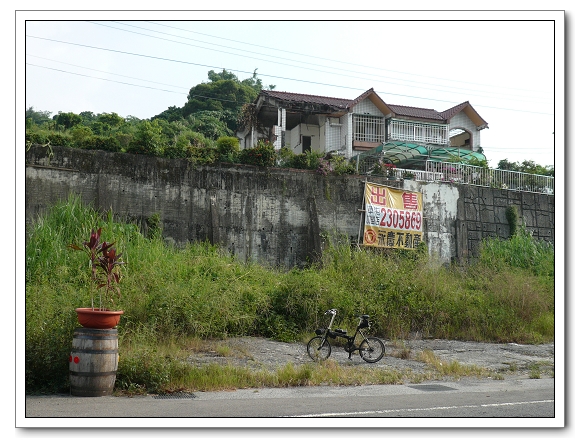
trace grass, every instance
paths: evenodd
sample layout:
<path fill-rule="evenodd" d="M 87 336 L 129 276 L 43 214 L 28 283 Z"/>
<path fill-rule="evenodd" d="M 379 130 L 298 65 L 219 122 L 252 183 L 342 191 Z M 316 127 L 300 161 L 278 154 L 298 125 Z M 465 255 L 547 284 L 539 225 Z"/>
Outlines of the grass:
<path fill-rule="evenodd" d="M 115 242 L 124 259 L 121 285 L 122 295 L 109 306 L 125 310 L 119 329 L 120 360 L 117 389 L 130 393 L 180 388 L 255 387 L 262 385 L 372 383 L 376 381 L 399 381 L 398 374 L 380 369 L 366 369 L 365 377 L 352 368 L 345 372 L 338 366 L 330 364 L 310 369 L 286 367 L 275 374 L 248 372 L 236 367 L 213 367 L 223 372 L 204 368 L 191 370 L 185 359 L 174 354 L 205 347 L 209 340 L 237 336 L 260 336 L 288 342 L 297 340 L 326 323 L 323 312 L 330 307 L 340 310 L 335 325 L 352 333 L 358 313 L 371 315 L 373 335 L 398 342 L 417 332 L 424 337 L 477 341 L 531 343 L 552 342 L 554 337 L 554 248 L 537 242 L 523 231 L 507 241 L 482 244 L 480 261 L 468 266 L 442 266 L 423 252 L 383 252 L 356 249 L 338 237 L 328 238 L 327 248 L 319 264 L 306 269 L 283 272 L 254 263 L 243 263 L 217 247 L 204 243 L 190 244 L 181 248 L 166 246 L 159 237 L 145 237 L 136 224 L 114 220 L 111 213 L 100 213 L 83 205 L 78 197 L 72 195 L 26 229 L 26 390 L 30 393 L 68 390 L 68 357 L 74 329 L 78 326 L 74 309 L 89 304 L 94 291 L 91 287 L 89 268 L 83 254 L 66 248 L 71 243 L 80 244 L 87 239 L 92 228 L 103 227 L 103 239 Z M 434 366 L 433 375 L 452 374 L 461 367 L 450 364 L 443 373 Z M 404 359 L 411 353 L 403 346 L 395 347 L 395 355 Z M 217 346 L 212 349 L 222 358 L 231 355 L 227 348 Z M 525 258 L 512 255 L 515 250 L 525 252 Z"/>

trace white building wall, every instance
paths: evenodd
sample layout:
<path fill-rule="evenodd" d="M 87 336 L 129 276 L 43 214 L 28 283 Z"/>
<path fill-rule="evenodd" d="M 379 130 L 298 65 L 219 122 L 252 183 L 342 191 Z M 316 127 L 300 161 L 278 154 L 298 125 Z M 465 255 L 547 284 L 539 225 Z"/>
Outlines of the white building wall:
<path fill-rule="evenodd" d="M 325 152 L 336 151 L 340 154 L 344 156 L 344 150 L 342 149 L 341 138 L 341 132 L 342 126 L 339 119 L 334 117 L 330 117 L 332 118 L 327 118 L 324 128 L 324 132 Z"/>
<path fill-rule="evenodd" d="M 470 120 L 466 114 L 462 111 L 456 115 L 450 120 L 449 129 L 451 130 L 457 128 L 465 129 L 472 133 L 473 145 L 473 149 L 476 150 L 480 145 L 480 132 L 476 128 L 475 124 Z"/>
<path fill-rule="evenodd" d="M 302 136 L 311 136 L 311 147 L 313 151 L 318 151 L 322 150 L 321 145 L 320 131 L 320 127 L 315 125 L 301 124 L 301 132 Z"/>
<path fill-rule="evenodd" d="M 341 127 L 340 136 L 341 152 L 344 152 L 344 156 L 347 158 L 352 158 L 352 114 L 348 113 L 340 117 L 340 121 Z"/>
<path fill-rule="evenodd" d="M 286 135 L 287 141 L 289 137 L 289 147 L 292 151 L 292 152 L 296 154 L 300 154 L 302 150 L 301 146 L 300 131 L 300 125 L 298 125 L 288 132 Z"/>
<path fill-rule="evenodd" d="M 353 109 L 353 113 L 360 114 L 368 114 L 376 116 L 383 116 L 382 112 L 381 112 L 369 98 L 366 99 L 357 104 Z"/>

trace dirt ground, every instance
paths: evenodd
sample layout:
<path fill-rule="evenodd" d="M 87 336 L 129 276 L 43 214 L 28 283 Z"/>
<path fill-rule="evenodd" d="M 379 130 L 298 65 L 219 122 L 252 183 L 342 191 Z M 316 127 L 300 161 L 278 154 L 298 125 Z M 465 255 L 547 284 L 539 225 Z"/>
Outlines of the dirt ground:
<path fill-rule="evenodd" d="M 425 363 L 417 360 L 417 355 L 423 351 L 430 350 L 442 361 L 456 361 L 461 364 L 482 367 L 504 376 L 517 376 L 528 377 L 539 372 L 542 377 L 554 377 L 554 344 L 526 345 L 511 343 L 501 344 L 430 339 L 386 341 L 386 355 L 376 364 L 365 363 L 356 352 L 349 361 L 347 352 L 340 346 L 333 346 L 330 358 L 342 366 L 359 366 L 373 368 L 382 368 L 419 373 L 424 373 L 428 367 Z M 305 343 L 286 343 L 263 338 L 241 337 L 210 342 L 203 350 L 193 353 L 189 359 L 190 363 L 200 366 L 211 363 L 236 365 L 250 368 L 274 370 L 289 363 L 297 365 L 314 362 L 308 357 Z"/>

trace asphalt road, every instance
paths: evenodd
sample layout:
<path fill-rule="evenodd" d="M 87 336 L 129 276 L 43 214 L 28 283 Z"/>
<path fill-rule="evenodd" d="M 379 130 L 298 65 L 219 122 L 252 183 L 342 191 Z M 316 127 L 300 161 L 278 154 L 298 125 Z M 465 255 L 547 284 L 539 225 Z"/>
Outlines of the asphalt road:
<path fill-rule="evenodd" d="M 305 387 L 270 389 L 251 389 L 223 392 L 202 392 L 164 397 L 160 396 L 114 397 L 73 397 L 68 395 L 28 396 L 22 404 L 17 404 L 17 427 L 121 427 L 125 428 L 140 427 L 327 427 L 351 425 L 343 419 L 366 418 L 367 427 L 380 427 L 418 425 L 425 427 L 561 427 L 564 423 L 562 403 L 555 401 L 555 380 L 551 378 L 539 379 L 520 378 L 504 380 L 491 380 L 463 379 L 457 381 L 414 384 L 347 387 Z"/>

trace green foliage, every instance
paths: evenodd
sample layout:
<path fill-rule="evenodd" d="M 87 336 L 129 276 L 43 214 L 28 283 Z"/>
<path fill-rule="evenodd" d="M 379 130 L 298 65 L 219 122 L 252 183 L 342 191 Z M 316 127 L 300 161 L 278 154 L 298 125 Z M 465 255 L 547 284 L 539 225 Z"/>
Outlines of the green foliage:
<path fill-rule="evenodd" d="M 293 153 L 291 149 L 285 147 L 280 149 L 279 158 L 279 165 L 283 167 L 301 169 L 315 170 L 319 168 L 321 159 L 325 158 L 323 151 L 317 151 L 313 150 L 297 154 Z"/>
<path fill-rule="evenodd" d="M 187 98 L 188 102 L 183 106 L 183 117 L 195 112 L 204 111 L 238 110 L 243 104 L 252 102 L 261 88 L 261 82 L 258 88 L 258 81 L 255 77 L 250 81 L 244 82 L 240 82 L 235 74 L 228 72 L 224 69 L 221 73 L 217 73 L 212 70 L 208 72 L 209 83 L 205 83 L 199 84 L 191 88 Z"/>
<path fill-rule="evenodd" d="M 29 107 L 26 111 L 26 128 L 37 127 L 41 127 L 53 121 L 50 116 L 52 112 L 46 111 L 35 111 L 33 107 Z"/>
<path fill-rule="evenodd" d="M 214 149 L 215 143 L 203 135 L 203 134 L 189 130 L 184 130 L 177 135 L 174 139 L 174 144 L 165 149 L 165 156 L 172 158 L 190 158 L 195 161 L 196 164 L 204 164 L 213 163 L 216 157 Z"/>
<path fill-rule="evenodd" d="M 48 144 L 52 146 L 72 147 L 73 141 L 74 141 L 70 134 L 61 132 L 41 129 L 32 129 L 26 131 L 26 141 L 35 144 Z"/>
<path fill-rule="evenodd" d="M 338 175 L 349 174 L 356 174 L 356 165 L 353 160 L 349 161 L 345 157 L 341 156 L 335 156 L 337 155 L 331 157 L 331 163 L 333 167 L 333 171 Z"/>
<path fill-rule="evenodd" d="M 510 236 L 514 236 L 517 232 L 518 228 L 518 224 L 519 219 L 518 210 L 516 206 L 511 206 L 506 209 L 506 218 L 507 218 L 510 230 Z"/>
<path fill-rule="evenodd" d="M 532 174 L 550 176 L 554 176 L 554 167 L 550 165 L 546 166 L 542 166 L 532 161 L 526 160 L 522 163 L 514 162 L 509 162 L 506 158 L 498 162 L 497 169 L 514 171 Z"/>
<path fill-rule="evenodd" d="M 46 142 L 46 133 L 42 131 L 38 130 L 36 131 L 27 129 L 26 132 L 26 136 L 25 138 L 27 143 L 36 144 L 45 144 Z"/>
<path fill-rule="evenodd" d="M 126 152 L 137 154 L 141 154 L 157 156 L 162 156 L 164 152 L 164 143 L 165 143 L 162 132 L 162 128 L 157 119 L 152 121 L 142 121 L 138 124 L 134 139 L 129 144 Z"/>
<path fill-rule="evenodd" d="M 231 136 L 235 133 L 229 128 L 236 119 L 234 114 L 230 111 L 208 111 L 204 110 L 192 113 L 188 118 L 191 129 L 202 134 L 209 139 L 215 140 L 223 136 Z"/>
<path fill-rule="evenodd" d="M 121 126 L 125 122 L 124 118 L 113 112 L 114 113 L 102 113 L 97 116 L 97 121 L 104 124 L 109 126 L 109 128 L 115 128 Z"/>
<path fill-rule="evenodd" d="M 326 309 L 336 308 L 340 311 L 335 326 L 353 331 L 357 314 L 367 313 L 371 316 L 373 334 L 382 338 L 403 339 L 416 332 L 426 337 L 504 342 L 533 343 L 551 341 L 554 336 L 554 283 L 553 250 L 522 232 L 508 240 L 483 246 L 480 260 L 470 267 L 444 266 L 429 257 L 427 251 L 383 251 L 351 247 L 346 236 L 325 236 L 326 246 L 319 265 L 305 269 L 282 272 L 252 263 L 243 263 L 209 243 L 198 243 L 179 248 L 165 245 L 161 239 L 143 237 L 135 225 L 114 221 L 109 214 L 104 216 L 87 206 L 75 195 L 67 200 L 57 204 L 27 228 L 26 249 L 26 343 L 25 356 L 27 391 L 66 391 L 68 374 L 68 355 L 76 322 L 75 307 L 86 306 L 89 295 L 90 272 L 82 254 L 66 249 L 68 244 L 83 240 L 91 229 L 101 227 L 107 240 L 116 241 L 126 262 L 122 297 L 116 299 L 116 306 L 125 311 L 119 327 L 121 357 L 117 387 L 135 391 L 167 388 L 177 378 L 193 374 L 181 360 L 160 350 L 160 344 L 177 344 L 185 338 L 220 338 L 228 336 L 257 335 L 290 342 L 327 323 L 323 314 Z M 205 373 L 203 377 L 186 381 L 207 381 Z M 157 218 L 152 216 L 149 223 L 153 228 Z"/>
<path fill-rule="evenodd" d="M 492 269 L 500 270 L 512 268 L 523 268 L 536 275 L 554 277 L 554 246 L 550 243 L 546 241 L 536 239 L 523 226 L 518 228 L 514 235 L 511 236 L 509 240 L 501 240 L 498 238 L 489 238 L 484 240 L 481 245 L 479 259 L 480 263 Z"/>
<path fill-rule="evenodd" d="M 59 127 L 59 129 L 69 129 L 77 125 L 82 123 L 82 116 L 78 115 L 71 112 L 65 113 L 60 112 L 60 113 L 54 116 L 53 119 Z"/>
<path fill-rule="evenodd" d="M 170 357 L 159 356 L 154 344 L 148 344 L 136 350 L 131 351 L 120 359 L 117 372 L 116 385 L 121 388 L 130 392 L 142 393 L 145 392 L 157 392 L 170 382 L 173 372 L 179 367 L 179 363 Z"/>
<path fill-rule="evenodd" d="M 253 148 L 248 148 L 241 150 L 239 159 L 241 163 L 246 164 L 267 167 L 275 166 L 276 160 L 276 150 L 271 142 L 262 140 Z"/>
<path fill-rule="evenodd" d="M 73 141 L 73 144 L 77 147 L 81 148 L 85 148 L 83 145 L 84 141 L 87 140 L 94 135 L 93 131 L 90 127 L 80 124 L 75 126 L 69 131 Z"/>
<path fill-rule="evenodd" d="M 147 225 L 147 238 L 152 239 L 160 239 L 162 236 L 162 231 L 161 218 L 159 214 L 155 213 L 148 218 L 146 223 Z"/>
<path fill-rule="evenodd" d="M 121 144 L 115 137 L 109 136 L 104 136 L 92 135 L 79 142 L 78 147 L 85 149 L 94 150 L 102 150 L 112 152 L 120 152 L 122 148 Z"/>
<path fill-rule="evenodd" d="M 236 160 L 239 154 L 239 140 L 235 137 L 220 137 L 217 141 L 217 151 L 219 154 L 220 160 L 232 162 Z"/>

